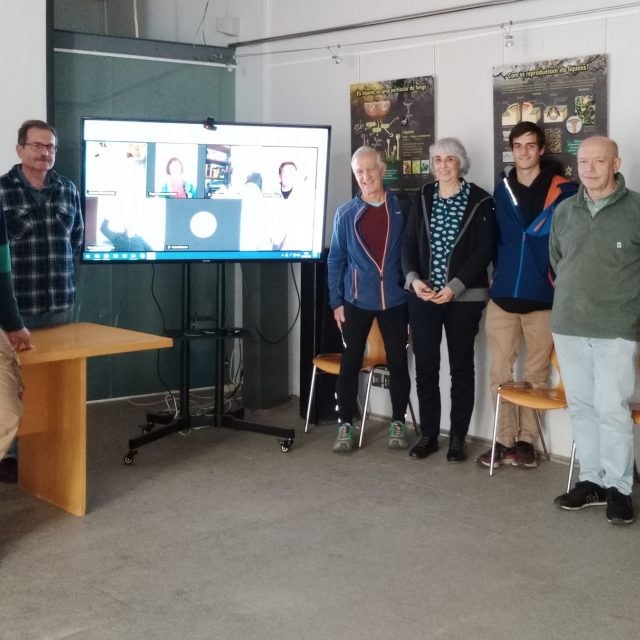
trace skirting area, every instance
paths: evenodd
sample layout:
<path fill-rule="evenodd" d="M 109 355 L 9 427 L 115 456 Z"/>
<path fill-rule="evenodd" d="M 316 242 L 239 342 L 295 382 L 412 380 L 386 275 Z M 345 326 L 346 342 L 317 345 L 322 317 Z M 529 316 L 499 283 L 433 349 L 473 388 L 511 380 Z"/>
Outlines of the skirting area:
<path fill-rule="evenodd" d="M 405 452 L 386 450 L 386 425 L 370 422 L 363 449 L 345 457 L 330 452 L 334 426 L 324 425 L 305 435 L 296 404 L 257 413 L 252 417 L 297 428 L 296 442 L 288 454 L 282 453 L 276 437 L 206 428 L 185 436 L 175 435 L 142 448 L 131 466 L 122 464 L 128 441 L 143 421 L 145 409 L 120 401 L 89 406 L 89 463 L 88 506 L 86 518 L 73 517 L 9 485 L 0 486 L 0 637 L 8 640 L 145 638 L 150 639 L 387 640 L 448 639 L 622 639 L 638 637 L 640 622 L 637 597 L 640 582 L 639 523 L 623 528 L 607 524 L 602 507 L 567 513 L 553 507 L 553 497 L 565 489 L 567 465 L 543 461 L 535 471 L 502 468 L 493 478 L 471 461 L 457 466 L 445 462 L 446 439 L 442 437 L 440 453 L 424 461 L 410 461 Z M 486 445 L 471 444 L 471 459 Z"/>

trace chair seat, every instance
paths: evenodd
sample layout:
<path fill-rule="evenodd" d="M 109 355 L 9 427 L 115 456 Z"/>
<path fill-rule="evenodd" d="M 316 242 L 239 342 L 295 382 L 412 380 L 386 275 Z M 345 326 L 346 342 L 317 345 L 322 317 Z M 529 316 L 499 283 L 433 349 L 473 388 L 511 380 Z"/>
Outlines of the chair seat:
<path fill-rule="evenodd" d="M 336 353 L 331 353 L 329 354 L 322 354 L 315 357 L 312 361 L 314 366 L 326 373 L 338 376 L 342 358 L 342 354 Z M 367 371 L 380 367 L 386 367 L 386 363 L 381 363 L 378 358 L 374 359 L 365 357 L 362 362 L 361 371 Z"/>
<path fill-rule="evenodd" d="M 371 388 L 373 384 L 373 373 L 376 369 L 387 368 L 387 360 L 384 348 L 384 343 L 377 320 L 374 319 L 367 339 L 364 356 L 359 369 L 360 373 L 366 373 L 368 377 L 366 388 L 366 393 L 364 406 L 361 410 L 362 418 L 360 429 L 359 447 L 362 446 Z M 308 432 L 316 377 L 318 372 L 335 375 L 339 375 L 343 354 L 339 353 L 318 354 L 312 361 L 313 366 L 305 426 L 305 433 Z M 408 405 L 416 434 L 418 434 L 418 426 L 411 403 L 409 398 Z M 358 405 L 360 401 L 356 398 Z"/>
<path fill-rule="evenodd" d="M 360 371 L 369 371 L 376 368 L 387 368 L 387 362 L 382 362 L 378 359 L 364 357 Z"/>
<path fill-rule="evenodd" d="M 565 395 L 563 391 L 559 389 L 537 389 L 533 388 L 527 389 L 505 388 L 499 390 L 499 396 L 503 399 L 517 405 L 537 410 L 556 409 L 566 408 L 567 404 Z"/>
<path fill-rule="evenodd" d="M 339 374 L 342 358 L 342 354 L 338 353 L 333 353 L 329 354 L 321 354 L 312 359 L 313 365 L 323 372 L 337 376 Z"/>

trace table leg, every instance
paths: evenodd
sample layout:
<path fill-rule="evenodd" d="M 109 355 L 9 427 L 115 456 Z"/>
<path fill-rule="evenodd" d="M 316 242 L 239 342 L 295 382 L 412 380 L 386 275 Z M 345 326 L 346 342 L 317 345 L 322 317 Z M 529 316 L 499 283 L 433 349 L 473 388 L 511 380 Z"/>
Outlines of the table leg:
<path fill-rule="evenodd" d="M 25 490 L 77 516 L 84 516 L 86 509 L 86 358 L 75 359 L 34 364 L 23 367 L 24 395 L 24 410 L 23 419 L 19 432 L 19 484 Z"/>

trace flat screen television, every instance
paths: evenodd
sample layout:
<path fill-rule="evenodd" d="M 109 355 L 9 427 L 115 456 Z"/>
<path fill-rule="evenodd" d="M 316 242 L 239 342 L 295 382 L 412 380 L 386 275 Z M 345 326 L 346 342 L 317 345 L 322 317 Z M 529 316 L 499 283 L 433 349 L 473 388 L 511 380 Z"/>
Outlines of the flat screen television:
<path fill-rule="evenodd" d="M 322 254 L 326 212 L 330 126 L 321 126 L 212 122 L 178 122 L 84 117 L 83 122 L 82 194 L 84 201 L 85 235 L 82 259 L 84 263 L 243 261 L 295 261 L 318 260 Z"/>

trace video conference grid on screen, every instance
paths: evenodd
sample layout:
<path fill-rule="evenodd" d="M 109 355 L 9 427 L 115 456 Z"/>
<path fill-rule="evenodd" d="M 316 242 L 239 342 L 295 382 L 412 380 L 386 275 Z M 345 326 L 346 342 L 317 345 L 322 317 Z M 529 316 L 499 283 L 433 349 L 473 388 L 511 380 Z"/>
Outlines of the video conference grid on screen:
<path fill-rule="evenodd" d="M 201 123 L 158 122 L 85 118 L 83 122 L 83 190 L 85 201 L 85 240 L 83 262 L 241 260 L 311 260 L 320 258 L 323 244 L 330 128 L 289 125 L 266 125 L 233 123 L 217 124 L 215 130 L 206 129 Z"/>

